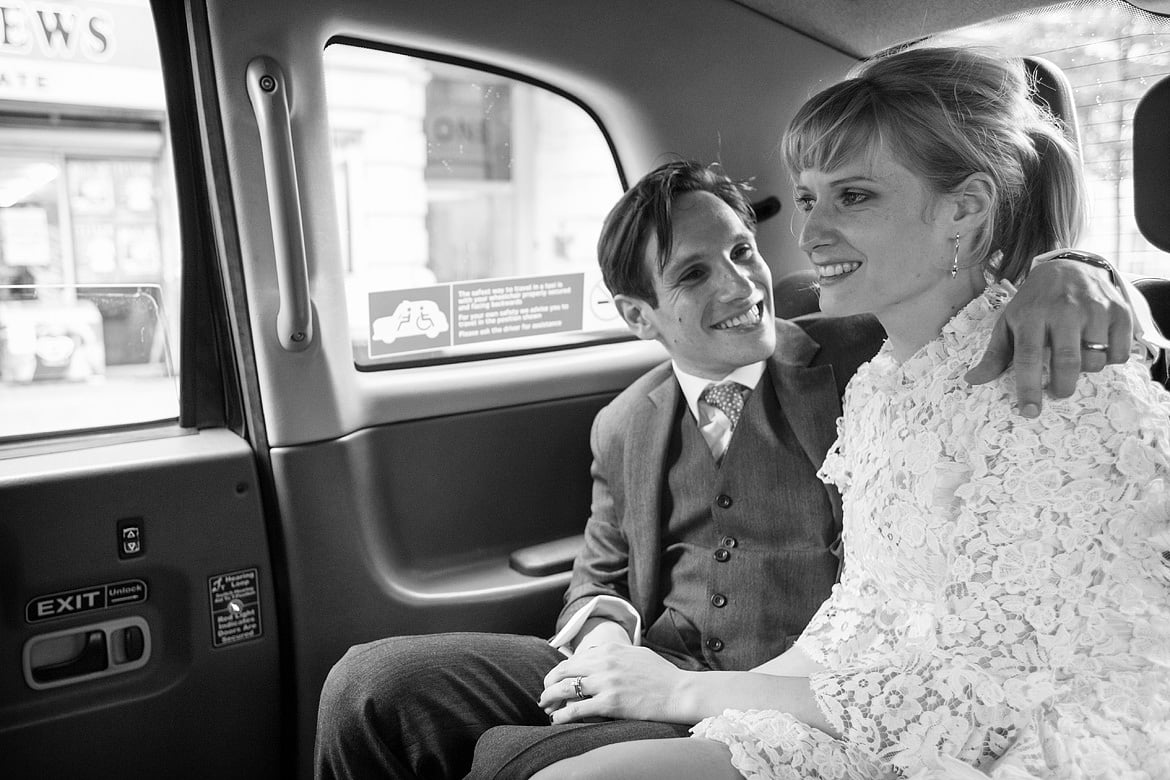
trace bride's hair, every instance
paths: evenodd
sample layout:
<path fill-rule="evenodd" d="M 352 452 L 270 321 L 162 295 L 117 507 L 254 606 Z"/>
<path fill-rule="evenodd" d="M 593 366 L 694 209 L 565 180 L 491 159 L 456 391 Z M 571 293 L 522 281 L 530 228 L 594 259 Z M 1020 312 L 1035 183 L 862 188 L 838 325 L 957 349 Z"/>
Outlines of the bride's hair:
<path fill-rule="evenodd" d="M 1074 245 L 1085 211 L 1080 156 L 1054 117 L 1030 96 L 1034 88 L 1027 78 L 1022 61 L 972 47 L 933 47 L 907 49 L 862 63 L 851 77 L 816 94 L 799 109 L 782 141 L 783 159 L 793 177 L 810 168 L 830 172 L 843 164 L 871 155 L 883 145 L 899 164 L 914 172 L 936 193 L 951 192 L 973 173 L 982 172 L 994 180 L 996 202 L 972 249 L 999 278 L 1018 282 L 1027 272 L 1033 256 L 1058 247 Z"/>

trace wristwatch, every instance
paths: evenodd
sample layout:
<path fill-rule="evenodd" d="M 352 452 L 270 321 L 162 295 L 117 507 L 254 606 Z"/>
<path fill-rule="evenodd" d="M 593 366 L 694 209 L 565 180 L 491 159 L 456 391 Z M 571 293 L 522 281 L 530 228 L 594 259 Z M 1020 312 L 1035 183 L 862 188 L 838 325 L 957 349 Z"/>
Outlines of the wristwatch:
<path fill-rule="evenodd" d="M 1065 259 L 1085 263 L 1092 266 L 1103 269 L 1109 272 L 1111 282 L 1118 287 L 1122 287 L 1116 268 L 1101 256 L 1094 253 L 1077 250 L 1060 250 L 1054 254 L 1041 256 L 1036 259 L 1040 262 L 1047 262 L 1052 260 Z"/>
<path fill-rule="evenodd" d="M 1134 338 L 1145 347 L 1149 355 L 1156 357 L 1163 349 L 1170 353 L 1170 340 L 1163 336 L 1152 315 L 1150 307 L 1145 297 L 1130 281 L 1117 272 L 1113 265 L 1097 254 L 1080 250 L 1059 249 L 1036 257 L 1033 262 L 1033 266 L 1056 259 L 1065 259 L 1084 263 L 1108 271 L 1111 281 L 1121 294 L 1130 308 L 1133 319 L 1134 331 Z"/>

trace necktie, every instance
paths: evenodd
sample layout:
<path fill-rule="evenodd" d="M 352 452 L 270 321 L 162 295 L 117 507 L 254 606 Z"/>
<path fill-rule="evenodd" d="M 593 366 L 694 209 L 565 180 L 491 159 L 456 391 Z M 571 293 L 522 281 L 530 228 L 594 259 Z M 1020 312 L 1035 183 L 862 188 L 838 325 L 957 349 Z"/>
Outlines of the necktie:
<path fill-rule="evenodd" d="M 704 403 L 723 412 L 728 417 L 732 431 L 737 424 L 744 406 L 744 396 L 748 388 L 734 381 L 728 381 L 721 383 L 708 385 L 701 394 L 699 400 Z"/>

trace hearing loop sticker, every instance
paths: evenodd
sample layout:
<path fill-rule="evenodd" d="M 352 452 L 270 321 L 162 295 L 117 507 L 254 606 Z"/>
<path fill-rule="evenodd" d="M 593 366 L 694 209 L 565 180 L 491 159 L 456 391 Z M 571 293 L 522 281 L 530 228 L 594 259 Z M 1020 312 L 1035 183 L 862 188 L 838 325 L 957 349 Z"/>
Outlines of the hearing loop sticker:
<path fill-rule="evenodd" d="M 213 647 L 220 647 L 260 638 L 262 631 L 258 570 L 252 568 L 213 576 L 208 579 Z"/>

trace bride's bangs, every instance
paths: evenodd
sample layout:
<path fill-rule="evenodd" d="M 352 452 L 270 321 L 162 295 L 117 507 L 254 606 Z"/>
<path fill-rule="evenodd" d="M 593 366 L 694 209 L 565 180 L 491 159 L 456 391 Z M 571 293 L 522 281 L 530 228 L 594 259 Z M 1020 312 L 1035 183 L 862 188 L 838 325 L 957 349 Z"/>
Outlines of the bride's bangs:
<path fill-rule="evenodd" d="M 804 170 L 832 171 L 849 162 L 869 158 L 880 144 L 882 134 L 870 91 L 858 79 L 840 84 L 815 96 L 794 118 L 783 143 L 783 159 L 791 175 L 797 176 Z"/>

